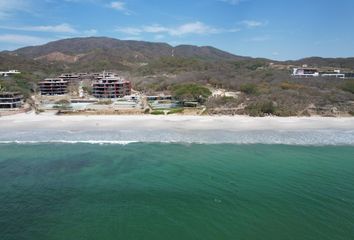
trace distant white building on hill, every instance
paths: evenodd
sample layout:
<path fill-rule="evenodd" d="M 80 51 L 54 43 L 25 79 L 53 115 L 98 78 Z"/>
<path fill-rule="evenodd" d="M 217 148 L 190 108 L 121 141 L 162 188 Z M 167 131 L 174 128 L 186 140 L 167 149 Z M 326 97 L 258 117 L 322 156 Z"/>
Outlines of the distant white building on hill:
<path fill-rule="evenodd" d="M 330 77 L 341 78 L 345 78 L 345 74 L 343 72 L 342 74 L 340 70 L 335 70 L 332 72 L 321 72 L 321 76 L 324 77 Z"/>
<path fill-rule="evenodd" d="M 294 67 L 292 76 L 297 77 L 319 77 L 320 75 L 317 69 L 311 68 L 295 68 Z"/>
<path fill-rule="evenodd" d="M 0 71 L 0 76 L 6 77 L 9 76 L 19 74 L 20 74 L 22 73 L 17 70 L 10 70 L 8 71 Z"/>
<path fill-rule="evenodd" d="M 312 77 L 326 77 L 339 78 L 344 79 L 346 76 L 346 74 L 341 72 L 340 70 L 329 71 L 325 72 L 319 72 L 317 69 L 313 68 L 294 68 L 293 71 L 292 76 L 301 78 Z"/>

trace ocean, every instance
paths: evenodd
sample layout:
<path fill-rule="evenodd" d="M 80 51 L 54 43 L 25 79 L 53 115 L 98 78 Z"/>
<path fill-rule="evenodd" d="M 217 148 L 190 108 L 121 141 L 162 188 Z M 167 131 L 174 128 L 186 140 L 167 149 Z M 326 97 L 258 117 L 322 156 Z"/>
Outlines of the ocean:
<path fill-rule="evenodd" d="M 0 240 L 68 240 L 93 239 L 97 240 L 136 239 L 186 239 L 217 240 L 230 239 L 329 240 L 354 240 L 354 147 L 350 145 L 302 145 L 256 144 L 139 143 L 121 144 L 57 143 L 4 143 L 0 143 Z"/>

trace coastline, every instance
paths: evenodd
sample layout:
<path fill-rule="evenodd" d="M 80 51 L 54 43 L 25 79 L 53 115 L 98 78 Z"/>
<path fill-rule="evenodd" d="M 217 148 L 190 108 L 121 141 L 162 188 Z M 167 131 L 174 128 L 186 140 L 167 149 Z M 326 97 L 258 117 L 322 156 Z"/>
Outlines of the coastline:
<path fill-rule="evenodd" d="M 274 116 L 264 117 L 252 117 L 243 115 L 227 116 L 229 115 L 206 116 L 182 115 L 169 115 L 165 116 L 157 115 L 56 115 L 52 113 L 47 113 L 37 114 L 30 112 L 0 117 L 0 125 L 13 130 L 37 128 L 56 129 L 80 129 L 92 127 L 97 128 L 103 128 L 124 129 L 128 127 L 139 129 L 160 129 L 164 128 L 193 130 L 228 130 L 232 131 L 263 130 L 296 130 L 327 129 L 329 128 L 354 130 L 354 117 L 323 117 L 319 116 L 305 117 L 278 117 Z"/>
<path fill-rule="evenodd" d="M 111 115 L 94 115 L 86 116 L 80 115 L 70 116 L 66 115 L 62 116 L 47 113 L 38 115 L 31 113 L 0 117 L 0 143 L 82 143 L 105 144 L 124 144 L 134 142 L 191 143 L 206 143 L 217 144 L 221 143 L 242 144 L 278 144 L 301 145 L 354 145 L 354 117 L 337 118 L 315 117 L 267 117 L 229 116 L 186 116 L 174 115 L 164 116 L 142 115 Z"/>

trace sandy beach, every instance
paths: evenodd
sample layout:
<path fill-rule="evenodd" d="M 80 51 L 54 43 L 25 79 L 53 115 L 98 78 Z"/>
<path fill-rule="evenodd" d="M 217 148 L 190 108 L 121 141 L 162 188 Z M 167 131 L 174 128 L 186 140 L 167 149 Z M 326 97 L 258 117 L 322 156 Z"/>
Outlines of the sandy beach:
<path fill-rule="evenodd" d="M 348 118 L 305 117 L 288 117 L 284 118 L 276 117 L 266 117 L 262 118 L 258 117 L 238 116 L 184 116 L 176 115 L 164 116 L 142 115 L 125 115 L 121 116 L 113 115 L 93 115 L 87 116 L 81 115 L 71 116 L 65 115 L 59 116 L 49 113 L 41 114 L 37 115 L 32 112 L 3 117 L 0 118 L 0 125 L 6 130 L 12 130 L 14 131 L 23 130 L 53 129 L 58 130 L 85 130 L 92 129 L 111 130 L 142 129 L 159 130 L 163 129 L 190 130 L 217 130 L 236 131 L 259 130 L 300 130 L 323 129 L 341 129 L 354 130 L 354 117 Z"/>
<path fill-rule="evenodd" d="M 273 117 L 257 118 L 245 116 L 156 116 L 149 115 L 133 116 L 59 116 L 47 113 L 38 115 L 31 113 L 0 117 L 0 142 L 79 142 L 102 143 L 147 142 L 187 142 L 210 143 L 264 143 L 297 144 L 354 144 L 354 118 L 294 117 L 285 118 Z"/>

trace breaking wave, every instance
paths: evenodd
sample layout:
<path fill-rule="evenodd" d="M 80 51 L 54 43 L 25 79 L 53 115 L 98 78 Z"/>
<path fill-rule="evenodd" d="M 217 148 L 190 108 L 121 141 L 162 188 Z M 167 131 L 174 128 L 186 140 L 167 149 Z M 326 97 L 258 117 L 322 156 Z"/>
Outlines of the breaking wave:
<path fill-rule="evenodd" d="M 13 133 L 0 132 L 0 144 L 43 144 L 47 143 L 64 144 L 81 144 L 118 145 L 125 145 L 135 143 L 161 143 L 214 144 L 271 144 L 294 145 L 347 145 L 354 146 L 354 130 L 344 130 L 326 129 L 324 130 L 298 131 L 277 131 L 273 130 L 251 131 L 227 131 L 205 130 L 175 131 L 168 130 L 160 131 L 133 131 L 84 131 L 75 133 L 64 131 L 33 131 Z"/>
<path fill-rule="evenodd" d="M 13 141 L 0 141 L 0 144 L 52 144 L 91 144 L 96 145 L 94 144 L 101 145 L 127 145 L 133 143 L 137 143 L 137 141 L 107 141 L 101 140 L 103 141 L 97 140 L 92 140 L 82 141 L 84 140 L 79 141 L 59 140 L 38 141 L 27 141 L 15 140 Z"/>

